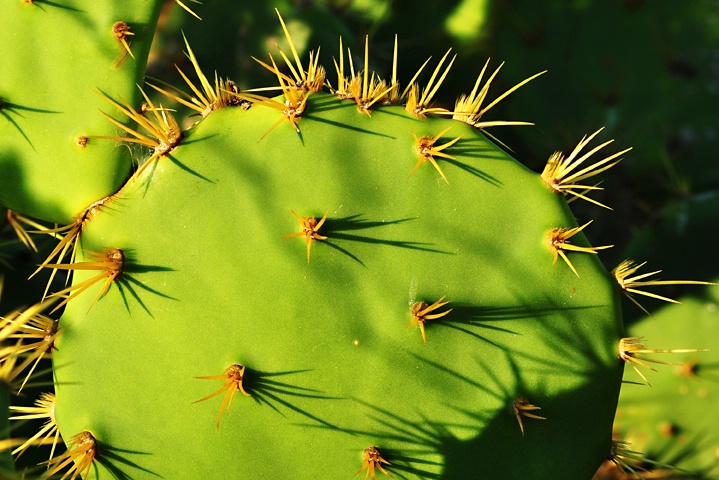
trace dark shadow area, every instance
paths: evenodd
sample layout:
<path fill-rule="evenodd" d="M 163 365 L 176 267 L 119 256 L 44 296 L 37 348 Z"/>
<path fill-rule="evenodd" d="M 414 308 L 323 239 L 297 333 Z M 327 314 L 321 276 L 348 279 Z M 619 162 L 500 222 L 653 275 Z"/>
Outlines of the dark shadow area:
<path fill-rule="evenodd" d="M 487 143 L 479 138 L 468 138 L 462 137 L 458 142 L 451 147 L 450 155 L 454 157 L 458 156 L 467 157 L 476 160 L 508 161 L 508 159 L 498 154 L 496 150 L 487 146 Z M 454 158 L 444 158 L 441 160 L 465 171 L 470 174 L 496 187 L 500 187 L 504 184 L 500 180 L 484 172 L 471 164 L 465 163 Z"/>
<path fill-rule="evenodd" d="M 438 253 L 451 255 L 451 252 L 443 251 L 438 249 L 432 248 L 432 244 L 422 242 L 418 242 L 395 240 L 359 235 L 345 232 L 378 228 L 388 226 L 400 224 L 409 221 L 416 220 L 416 218 L 409 218 L 386 221 L 372 221 L 364 219 L 362 213 L 341 218 L 333 219 L 327 219 L 322 228 L 322 233 L 329 238 L 323 241 L 327 245 L 338 250 L 364 266 L 364 263 L 355 255 L 346 249 L 339 246 L 334 243 L 335 240 L 342 241 L 359 242 L 368 244 L 383 245 L 432 253 Z"/>
<path fill-rule="evenodd" d="M 571 315 L 567 317 L 567 324 L 571 329 L 563 330 L 549 323 L 542 324 L 542 328 L 546 332 L 541 340 L 556 353 L 556 357 L 561 359 L 550 368 L 566 376 L 584 376 L 591 375 L 593 370 L 604 362 L 593 343 L 596 339 L 587 337 L 585 332 L 581 330 L 578 320 L 574 320 Z M 514 351 L 512 355 L 537 365 L 534 369 L 525 369 L 525 371 L 533 372 L 540 374 L 547 371 L 550 367 L 546 363 L 546 359 L 533 353 Z M 578 314 L 582 311 L 602 307 L 596 306 L 588 306 L 565 310 Z M 614 335 L 607 330 L 600 338 L 611 340 Z M 617 356 L 616 367 L 620 368 L 622 364 Z M 504 348 L 512 353 L 513 349 L 505 344 Z"/>
<path fill-rule="evenodd" d="M 282 381 L 283 377 L 305 373 L 312 370 L 299 370 L 276 372 L 267 372 L 247 369 L 244 379 L 244 385 L 254 401 L 262 405 L 266 405 L 279 414 L 285 416 L 279 408 L 282 407 L 300 415 L 324 427 L 339 430 L 338 427 L 324 420 L 318 415 L 298 406 L 294 403 L 295 399 L 326 400 L 344 400 L 341 398 L 328 396 L 317 390 Z"/>
<path fill-rule="evenodd" d="M 454 425 L 420 413 L 418 418 L 407 419 L 374 405 L 363 404 L 371 411 L 370 418 L 377 427 L 367 431 L 350 431 L 349 433 L 374 435 L 393 445 L 402 444 L 401 448 L 380 448 L 385 459 L 391 463 L 387 468 L 390 473 L 400 478 L 420 478 L 450 480 L 464 480 L 472 478 L 500 478 L 504 480 L 525 480 L 529 478 L 590 478 L 605 456 L 611 437 L 611 425 L 606 422 L 606 410 L 601 425 L 593 419 L 578 419 L 573 405 L 580 401 L 585 401 L 597 392 L 591 385 L 553 397 L 542 391 L 530 392 L 519 378 L 514 388 L 504 388 L 502 383 L 487 388 L 442 366 L 444 373 L 467 382 L 472 386 L 489 391 L 506 405 L 503 409 L 482 411 L 478 406 L 451 407 L 466 419 Z M 542 406 L 541 413 L 547 420 L 523 419 L 525 435 L 523 435 L 511 407 L 513 400 L 520 395 L 526 395 Z M 585 442 L 578 427 L 597 427 L 606 432 L 606 441 Z"/>
<path fill-rule="evenodd" d="M 301 118 L 315 121 L 319 123 L 323 123 L 329 125 L 339 128 L 348 130 L 353 132 L 371 135 L 386 138 L 394 139 L 395 137 L 390 135 L 378 132 L 357 127 L 344 123 L 342 123 L 313 115 L 310 111 Z M 360 112 L 356 112 L 359 116 Z"/>
<path fill-rule="evenodd" d="M 219 134 L 215 133 L 214 134 L 206 133 L 201 137 L 197 137 L 192 133 L 196 133 L 192 130 L 188 131 L 184 131 L 183 134 L 184 135 L 182 141 L 175 148 L 180 148 L 184 145 L 188 145 L 200 142 L 219 136 Z"/>
<path fill-rule="evenodd" d="M 46 113 L 51 114 L 59 114 L 64 112 L 59 111 L 49 110 L 31 107 L 24 106 L 5 101 L 4 100 L 0 109 L 0 113 L 8 111 L 15 113 L 22 117 L 18 112 Z"/>
<path fill-rule="evenodd" d="M 414 117 L 405 110 L 400 108 L 404 105 L 397 105 L 398 108 L 393 109 L 385 108 L 380 108 L 380 106 L 376 106 L 374 110 L 371 110 L 372 115 L 384 116 L 385 115 L 393 117 L 408 119 L 408 118 L 412 118 L 418 122 L 422 122 L 422 119 L 418 117 Z"/>
<path fill-rule="evenodd" d="M 450 429 L 455 427 L 465 430 L 472 427 L 466 424 L 456 425 L 449 425 L 444 422 L 436 422 L 420 414 L 420 421 L 411 421 L 382 408 L 360 401 L 356 401 L 371 412 L 368 417 L 375 425 L 381 425 L 379 437 L 384 441 L 389 441 L 407 444 L 407 448 L 381 448 L 382 455 L 391 465 L 387 467 L 392 474 L 400 478 L 442 479 L 441 475 L 431 470 L 442 470 L 443 463 L 431 458 L 436 457 L 442 444 L 441 439 L 451 437 Z M 352 433 L 377 435 L 377 432 L 362 431 Z"/>
<path fill-rule="evenodd" d="M 143 456 L 150 455 L 150 453 L 124 449 L 120 449 L 99 443 L 97 451 L 96 462 L 106 468 L 115 479 L 120 480 L 130 480 L 136 477 L 137 473 L 131 474 L 126 474 L 123 470 L 129 468 L 134 470 L 138 470 L 144 474 L 159 478 L 163 478 L 162 476 L 141 466 L 140 464 L 128 458 L 130 456 Z"/>
<path fill-rule="evenodd" d="M 342 123 L 324 118 L 321 114 L 335 110 L 344 109 L 350 109 L 358 115 L 367 116 L 358 110 L 355 103 L 351 101 L 341 101 L 333 95 L 312 95 L 308 101 L 308 106 L 301 118 L 311 120 L 328 125 L 354 132 L 361 133 L 386 138 L 397 138 L 386 133 L 379 132 L 375 130 L 370 130 L 355 126 L 346 123 Z"/>
<path fill-rule="evenodd" d="M 10 114 L 14 114 L 21 118 L 25 118 L 22 112 L 35 113 L 56 114 L 63 113 L 61 112 L 41 109 L 23 106 L 8 102 L 3 99 L 0 99 L 0 116 L 4 117 L 9 122 L 12 124 L 27 142 L 34 151 L 35 149 L 33 143 L 17 122 L 16 120 L 12 118 Z"/>
<path fill-rule="evenodd" d="M 296 132 L 297 135 L 300 140 L 300 144 L 304 147 L 305 146 L 304 137 L 301 130 L 301 127 L 298 126 L 298 130 Z"/>
<path fill-rule="evenodd" d="M 147 172 L 144 176 L 143 183 L 142 197 L 144 198 L 147 193 L 149 189 L 156 171 L 158 162 L 161 158 L 156 158 L 152 160 L 148 159 L 144 162 L 151 161 L 154 163 L 146 168 Z M 133 159 L 133 170 L 130 179 L 124 184 L 123 188 L 133 184 L 137 179 L 135 175 L 138 170 L 143 167 L 144 163 L 140 164 L 138 160 L 138 163 L 136 167 Z M 144 158 L 147 156 L 143 152 L 140 156 Z"/>
<path fill-rule="evenodd" d="M 327 240 L 324 240 L 323 243 L 347 256 L 361 265 L 361 266 L 366 267 L 366 265 L 356 256 L 347 250 Z"/>
<path fill-rule="evenodd" d="M 468 439 L 461 439 L 454 435 L 438 435 L 435 439 L 438 453 L 445 459 L 445 470 L 439 478 L 449 480 L 472 478 L 480 471 L 489 478 L 515 479 L 538 478 L 590 478 L 593 472 L 603 459 L 611 437 L 611 422 L 607 422 L 608 413 L 613 411 L 613 405 L 598 398 L 596 393 L 602 386 L 589 383 L 583 387 L 556 395 L 541 389 L 532 391 L 525 385 L 522 376 L 529 374 L 513 361 L 511 354 L 506 354 L 516 381 L 513 388 L 507 387 L 508 382 L 491 374 L 490 366 L 478 362 L 495 386 L 490 388 L 506 407 L 492 412 L 475 411 L 472 406 L 462 408 L 461 412 L 467 417 L 467 425 L 481 425 L 481 435 Z M 525 396 L 542 408 L 539 412 L 546 420 L 523 418 L 525 432 L 523 436 L 511 407 L 513 400 L 520 396 Z M 574 406 L 579 402 L 591 402 L 597 405 L 599 415 L 592 418 L 581 417 Z M 579 425 L 594 432 L 604 431 L 606 441 L 579 440 L 582 436 Z M 445 368 L 445 373 L 456 377 L 457 373 Z M 598 438 L 602 436 L 595 433 L 591 437 Z"/>
<path fill-rule="evenodd" d="M 333 95 L 311 95 L 308 100 L 308 104 L 309 108 L 307 113 L 311 115 L 313 113 L 320 113 L 343 109 L 348 110 L 354 108 L 356 111 L 356 104 L 348 101 L 342 101 Z M 357 113 L 361 113 L 358 110 Z"/>
<path fill-rule="evenodd" d="M 487 369 L 481 361 L 475 358 L 474 361 L 481 368 L 492 378 L 494 385 L 491 387 L 482 382 L 480 382 L 473 378 L 468 377 L 446 366 L 415 354 L 411 354 L 418 361 L 437 370 L 443 375 L 447 375 L 471 388 L 485 393 L 498 400 L 502 400 L 507 397 L 507 393 L 503 384 L 499 379 L 492 374 L 491 370 Z"/>
<path fill-rule="evenodd" d="M 123 269 L 123 274 L 128 274 L 158 272 L 173 272 L 177 270 L 171 268 L 158 265 L 152 265 L 137 263 L 134 257 L 134 250 L 130 249 L 124 249 L 126 264 Z"/>
<path fill-rule="evenodd" d="M 455 159 L 445 158 L 441 160 L 446 163 L 450 164 L 494 186 L 500 187 L 503 183 L 491 175 L 485 173 L 477 168 L 465 163 L 459 161 Z"/>
<path fill-rule="evenodd" d="M 526 395 L 542 408 L 541 413 L 547 420 L 524 419 L 525 435 L 523 436 L 511 410 L 511 400 L 505 409 L 501 410 L 487 423 L 479 436 L 464 441 L 451 436 L 438 439 L 440 444 L 438 450 L 445 458 L 446 469 L 440 478 L 444 480 L 460 480 L 476 477 L 478 471 L 490 478 L 501 478 L 505 480 L 522 480 L 533 478 L 589 479 L 605 457 L 611 439 L 611 423 L 606 422 L 606 405 L 600 423 L 592 418 L 577 418 L 575 405 L 581 402 L 585 403 L 596 395 L 596 388 L 591 385 L 554 397 L 541 392 L 522 392 L 521 381 L 516 393 Z M 583 429 L 592 429 L 596 432 L 604 432 L 606 440 L 589 442 L 582 432 Z M 484 419 L 475 413 L 467 412 L 469 421 Z M 592 435 L 596 438 L 602 435 Z"/>
<path fill-rule="evenodd" d="M 698 362 L 691 366 L 691 373 L 695 376 L 703 380 L 707 380 L 715 383 L 719 383 L 719 363 L 710 363 Z"/>
<path fill-rule="evenodd" d="M 163 297 L 168 299 L 177 301 L 178 299 L 162 293 L 153 289 L 133 278 L 128 276 L 123 276 L 115 282 L 122 297 L 127 312 L 130 313 L 130 305 L 127 297 L 125 293 L 127 291 L 150 317 L 154 318 L 154 317 L 146 305 L 142 300 L 133 286 L 137 287 L 151 294 Z"/>
<path fill-rule="evenodd" d="M 178 160 L 171 154 L 164 155 L 166 158 L 182 170 L 192 175 L 209 183 L 216 183 L 208 178 L 202 175 L 196 171 L 190 168 Z M 162 157 L 160 157 L 159 161 L 162 161 Z"/>
<path fill-rule="evenodd" d="M 382 404 L 354 398 L 349 400 L 368 412 L 361 428 L 349 426 L 341 431 L 347 434 L 376 437 L 376 446 L 389 465 L 383 465 L 394 477 L 406 479 L 466 480 L 476 478 L 523 480 L 534 478 L 589 479 L 604 459 L 611 444 L 612 423 L 619 380 L 596 366 L 589 366 L 584 373 L 585 382 L 574 388 L 562 388 L 552 391 L 535 379 L 556 374 L 563 366 L 545 363 L 543 372 L 527 370 L 524 357 L 506 348 L 497 348 L 494 356 L 477 355 L 469 361 L 476 365 L 474 372 L 467 374 L 437 360 L 418 354 L 412 354 L 418 363 L 435 371 L 436 384 L 457 384 L 477 393 L 477 398 L 494 399 L 490 408 L 487 403 L 458 403 L 449 395 L 443 406 L 455 413 L 449 421 L 430 405 L 418 398 L 411 417 L 398 414 Z M 542 409 L 536 412 L 546 419 L 523 418 L 524 435 L 512 408 L 513 401 L 523 396 Z M 496 364 L 509 364 L 509 374 L 496 372 Z"/>
<path fill-rule="evenodd" d="M 482 329 L 513 335 L 517 335 L 520 333 L 492 323 L 510 320 L 537 318 L 555 314 L 564 309 L 552 307 L 544 307 L 534 308 L 527 306 L 504 307 L 482 306 L 475 306 L 453 302 L 451 313 L 435 322 L 429 322 L 424 328 L 432 328 L 432 326 L 444 326 L 455 329 L 498 347 L 503 348 L 480 334 Z"/>
<path fill-rule="evenodd" d="M 133 257 L 133 250 L 123 250 L 125 257 L 125 265 L 121 275 L 116 279 L 115 283 L 122 297 L 127 312 L 130 313 L 130 306 L 126 292 L 130 294 L 141 307 L 150 317 L 154 317 L 140 296 L 137 289 L 143 290 L 147 294 L 158 296 L 170 300 L 178 301 L 179 299 L 161 292 L 141 282 L 131 275 L 135 273 L 166 272 L 174 272 L 175 270 L 171 268 L 155 265 L 137 264 Z"/>

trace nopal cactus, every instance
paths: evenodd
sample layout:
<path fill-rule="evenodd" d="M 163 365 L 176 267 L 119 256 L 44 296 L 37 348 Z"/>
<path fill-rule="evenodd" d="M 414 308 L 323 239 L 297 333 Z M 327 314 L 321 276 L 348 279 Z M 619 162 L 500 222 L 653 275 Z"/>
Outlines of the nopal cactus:
<path fill-rule="evenodd" d="M 590 478 L 603 460 L 616 455 L 611 430 L 624 367 L 621 293 L 638 286 L 604 268 L 596 255 L 608 246 L 590 246 L 591 219 L 576 220 L 566 200 L 583 199 L 605 206 L 591 196 L 599 189 L 590 178 L 615 165 L 626 150 L 609 152 L 608 141 L 590 146 L 599 131 L 580 140 L 574 152 L 553 154 L 541 176 L 521 165 L 488 137 L 486 128 L 523 122 L 487 120 L 486 112 L 533 76 L 492 100 L 488 93 L 494 74 L 482 69 L 474 88 L 450 110 L 432 103 L 453 63 L 448 54 L 401 86 L 395 70 L 387 81 L 369 69 L 367 42 L 361 70 L 343 46 L 327 70 L 316 50 L 303 62 L 281 17 L 289 48 L 257 62 L 274 76 L 276 98 L 239 90 L 233 81 L 203 74 L 198 56 L 186 45 L 194 72 L 181 72 L 184 88 L 151 80 L 139 88 L 161 2 L 54 3 L 38 1 L 4 8 L 2 41 L 8 74 L 1 77 L 0 197 L 21 233 L 27 223 L 59 240 L 40 268 L 72 274 L 71 284 L 50 289 L 46 301 L 3 318 L 3 364 L 12 369 L 6 391 L 19 391 L 40 360 L 52 354 L 54 391 L 43 394 L 34 407 L 9 407 L 5 419 L 44 419 L 42 431 L 27 440 L 7 440 L 17 456 L 40 442 L 54 445 L 41 476 L 71 478 L 228 478 L 322 478 L 378 477 L 460 479 L 476 477 L 527 479 Z M 183 105 L 198 114 L 189 129 L 162 102 Z M 78 57 L 57 76 L 49 57 Z M 63 35 L 84 39 L 86 49 L 61 41 Z M 40 85 L 21 80 L 31 76 L 45 79 Z M 67 448 L 56 448 L 59 434 Z"/>

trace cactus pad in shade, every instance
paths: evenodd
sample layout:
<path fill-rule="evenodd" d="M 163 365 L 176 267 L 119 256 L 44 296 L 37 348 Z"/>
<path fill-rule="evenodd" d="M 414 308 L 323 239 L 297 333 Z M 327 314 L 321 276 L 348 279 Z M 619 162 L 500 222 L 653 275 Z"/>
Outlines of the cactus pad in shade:
<path fill-rule="evenodd" d="M 649 354 L 645 356 L 654 360 L 671 362 L 671 365 L 656 365 L 657 373 L 646 372 L 652 382 L 652 388 L 641 386 L 628 386 L 622 390 L 616 421 L 616 429 L 620 435 L 654 460 L 673 465 L 684 470 L 674 474 L 678 477 L 689 472 L 696 478 L 715 478 L 718 472 L 716 453 L 719 446 L 719 439 L 714 428 L 717 411 L 717 403 L 713 396 L 717 394 L 717 352 L 713 350 L 707 352 L 687 351 L 675 355 Z M 675 346 L 710 347 L 716 338 L 717 312 L 717 295 L 715 291 L 703 298 L 682 298 L 682 305 L 669 305 L 632 326 L 630 334 L 644 336 L 648 345 L 659 347 L 666 345 Z"/>

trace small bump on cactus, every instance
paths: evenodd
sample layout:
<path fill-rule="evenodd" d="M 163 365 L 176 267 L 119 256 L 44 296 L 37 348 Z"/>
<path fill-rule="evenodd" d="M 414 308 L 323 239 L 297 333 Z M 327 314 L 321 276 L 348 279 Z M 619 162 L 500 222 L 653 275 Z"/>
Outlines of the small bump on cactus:
<path fill-rule="evenodd" d="M 320 228 L 322 227 L 327 219 L 328 212 L 324 214 L 324 215 L 318 222 L 314 216 L 303 217 L 299 215 L 293 210 L 291 210 L 292 215 L 296 218 L 300 225 L 302 231 L 291 234 L 285 235 L 284 238 L 304 237 L 306 243 L 307 257 L 307 263 L 310 264 L 311 250 L 312 243 L 317 240 L 327 240 L 327 236 L 321 235 L 318 233 Z"/>
<path fill-rule="evenodd" d="M 96 459 L 98 446 L 95 438 L 91 432 L 84 431 L 71 437 L 68 446 L 68 450 L 64 453 L 53 458 L 47 462 L 48 466 L 48 471 L 45 477 L 50 477 L 61 472 L 67 467 L 69 468 L 62 478 L 73 480 L 79 476 L 82 478 L 88 478 L 91 469 Z"/>
<path fill-rule="evenodd" d="M 418 160 L 410 174 L 410 176 L 414 174 L 421 165 L 425 162 L 429 162 L 439 173 L 446 183 L 450 183 L 434 157 L 439 157 L 451 159 L 455 158 L 442 151 L 458 142 L 462 137 L 461 135 L 441 145 L 434 145 L 443 135 L 449 131 L 451 127 L 448 128 L 433 136 L 428 136 L 424 135 L 419 138 L 413 131 L 412 134 L 415 140 L 415 148 L 419 156 Z"/>
<path fill-rule="evenodd" d="M 376 446 L 369 446 L 363 450 L 363 466 L 356 472 L 354 476 L 358 475 L 364 471 L 366 471 L 365 480 L 369 478 L 376 480 L 376 470 L 378 470 L 385 475 L 389 477 L 393 477 L 384 467 L 384 465 L 391 465 L 391 463 L 383 458 L 379 450 Z"/>
<path fill-rule="evenodd" d="M 490 60 L 487 59 L 469 95 L 462 94 L 457 100 L 453 111 L 446 113 L 451 113 L 454 120 L 458 120 L 468 124 L 481 130 L 491 127 L 498 126 L 530 126 L 534 123 L 519 121 L 481 121 L 481 118 L 493 107 L 509 95 L 527 83 L 543 74 L 547 72 L 546 70 L 533 75 L 513 86 L 486 106 L 482 107 L 485 100 L 491 83 L 504 64 L 504 61 L 487 80 L 480 90 L 479 87 Z"/>
<path fill-rule="evenodd" d="M 512 410 L 521 430 L 522 436 L 524 436 L 524 427 L 522 417 L 546 420 L 546 418 L 533 413 L 534 411 L 541 410 L 541 407 L 531 404 L 527 398 L 523 397 L 519 397 L 512 402 Z"/>
<path fill-rule="evenodd" d="M 198 379 L 209 380 L 223 380 L 225 384 L 216 391 L 192 403 L 199 403 L 210 399 L 225 392 L 218 414 L 216 426 L 219 431 L 223 413 L 229 413 L 232 405 L 235 394 L 239 391 L 245 396 L 252 396 L 245 389 L 243 385 L 246 367 L 239 364 L 232 364 L 226 369 L 224 373 L 220 375 L 194 377 Z"/>
<path fill-rule="evenodd" d="M 582 139 L 569 156 L 565 157 L 561 152 L 556 152 L 551 155 L 541 175 L 547 186 L 557 193 L 570 197 L 569 202 L 577 198 L 583 199 L 604 208 L 611 210 L 611 208 L 587 196 L 585 193 L 603 189 L 597 186 L 584 185 L 577 183 L 603 172 L 616 165 L 621 160 L 611 161 L 632 149 L 628 148 L 598 161 L 593 164 L 575 172 L 586 160 L 599 150 L 614 142 L 610 140 L 594 148 L 580 157 L 576 158 L 582 150 L 604 128 L 601 128 L 589 136 Z"/>
<path fill-rule="evenodd" d="M 84 148 L 86 147 L 89 141 L 88 137 L 83 135 L 80 135 L 75 138 L 75 142 L 78 147 Z"/>
<path fill-rule="evenodd" d="M 605 249 L 613 247 L 613 245 L 592 247 L 585 247 L 576 245 L 569 242 L 569 239 L 577 235 L 592 222 L 591 220 L 581 226 L 570 228 L 557 227 L 548 231 L 546 237 L 546 242 L 553 256 L 553 265 L 556 264 L 558 257 L 561 257 L 578 278 L 579 274 L 567 255 L 567 251 L 587 253 L 597 255 L 599 250 Z"/>
<path fill-rule="evenodd" d="M 118 279 L 125 267 L 125 254 L 121 249 L 113 248 L 106 248 L 99 252 L 86 250 L 84 254 L 88 261 L 65 264 L 48 264 L 44 267 L 58 270 L 99 272 L 94 276 L 81 282 L 77 282 L 63 290 L 53 293 L 52 297 L 64 298 L 50 313 L 54 312 L 91 287 L 101 282 L 102 284 L 90 308 L 102 297 L 106 295 L 112 283 Z"/>
<path fill-rule="evenodd" d="M 112 32 L 115 37 L 120 42 L 126 53 L 134 59 L 135 58 L 130 47 L 130 43 L 127 38 L 134 35 L 130 27 L 125 21 L 119 21 L 112 25 Z M 124 59 L 123 55 L 120 59 Z"/>
<path fill-rule="evenodd" d="M 177 122 L 170 112 L 160 106 L 157 108 L 138 84 L 138 88 L 148 105 L 147 110 L 153 113 L 154 120 L 133 108 L 127 101 L 123 100 L 124 106 L 116 102 L 101 92 L 98 92 L 105 100 L 114 106 L 124 115 L 138 123 L 150 136 L 145 135 L 132 128 L 125 125 L 103 112 L 99 112 L 114 124 L 134 137 L 106 136 L 92 136 L 95 138 L 140 144 L 151 148 L 155 151 L 152 156 L 143 163 L 134 174 L 135 178 L 139 177 L 146 168 L 159 158 L 167 155 L 176 148 L 182 139 L 182 132 Z"/>
<path fill-rule="evenodd" d="M 425 328 L 425 323 L 431 320 L 435 320 L 443 317 L 449 314 L 453 310 L 451 309 L 436 313 L 430 313 L 449 304 L 449 301 L 444 301 L 445 296 L 442 296 L 441 298 L 430 305 L 423 301 L 418 301 L 413 303 L 410 308 L 410 312 L 412 317 L 412 321 L 406 325 L 406 329 L 417 324 L 421 332 L 422 338 L 425 344 L 427 344 Z"/>
<path fill-rule="evenodd" d="M 209 115 L 212 111 L 230 106 L 239 104 L 237 96 L 239 90 L 236 84 L 230 79 L 219 79 L 215 70 L 214 87 L 210 82 L 202 70 L 192 49 L 183 33 L 183 37 L 187 51 L 187 55 L 199 80 L 200 88 L 197 87 L 177 65 L 175 66 L 185 82 L 195 95 L 191 96 L 170 85 L 170 88 L 177 91 L 179 95 L 148 82 L 146 84 L 170 99 L 195 111 L 203 117 Z"/>

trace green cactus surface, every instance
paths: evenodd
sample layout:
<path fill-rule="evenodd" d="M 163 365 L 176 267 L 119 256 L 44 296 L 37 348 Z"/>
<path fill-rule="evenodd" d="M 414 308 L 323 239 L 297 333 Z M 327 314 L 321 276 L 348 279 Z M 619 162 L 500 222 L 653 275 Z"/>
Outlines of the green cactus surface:
<path fill-rule="evenodd" d="M 347 478 L 360 467 L 363 449 L 375 444 L 393 465 L 387 470 L 428 478 L 462 478 L 475 470 L 504 472 L 512 478 L 552 476 L 558 461 L 578 478 L 590 476 L 607 445 L 621 370 L 614 348 L 621 329 L 617 290 L 593 254 L 569 253 L 581 279 L 562 261 L 554 265 L 546 237 L 551 228 L 577 226 L 561 197 L 469 126 L 452 120 L 414 118 L 399 107 L 384 107 L 367 116 L 350 103 L 325 93 L 311 96 L 298 133 L 285 121 L 259 142 L 279 114 L 265 107 L 231 108 L 215 112 L 193 128 L 171 157 L 161 158 L 102 207 L 84 229 L 81 248 L 92 251 L 115 247 L 126 253 L 123 270 L 106 295 L 95 302 L 94 292 L 71 301 L 60 323 L 64 326 L 55 357 L 58 388 L 57 418 L 62 432 L 94 431 L 100 443 L 139 453 L 125 455 L 139 469 L 174 478 L 195 467 L 213 477 L 226 468 L 246 470 L 261 478 L 292 471 L 293 478 Z M 237 394 L 232 410 L 216 429 L 219 398 L 192 404 L 223 385 L 193 378 L 221 374 L 234 362 L 245 366 L 247 398 Z M 418 157 L 413 134 L 433 136 L 446 129 L 461 140 L 449 149 L 455 159 L 442 163 L 448 184 L 428 162 L 409 177 Z M 435 302 L 448 300 L 448 315 L 426 322 L 426 345 L 409 311 L 415 301 Z M 326 219 L 308 257 L 305 238 L 284 238 L 301 230 L 292 213 Z M 512 402 L 522 395 L 540 407 L 546 421 L 525 420 L 525 438 L 512 412 Z M 175 438 L 168 454 L 139 455 L 167 448 L 167 434 Z M 96 274 L 75 275 L 75 283 Z M 516 466 L 517 454 L 527 460 Z"/>
<path fill-rule="evenodd" d="M 113 135 L 115 127 L 98 114 L 98 110 L 107 110 L 107 104 L 97 92 L 109 92 L 135 103 L 141 98 L 135 84 L 143 81 L 146 60 L 161 2 L 134 1 L 118 2 L 99 8 L 90 8 L 82 1 L 38 2 L 32 4 L 5 5 L 0 21 L 0 40 L 3 69 L 0 81 L 0 173 L 3 183 L 0 199 L 7 207 L 44 220 L 66 224 L 91 203 L 117 191 L 131 169 L 131 157 L 127 149 L 117 148 L 112 143 L 87 138 L 92 136 Z M 130 27 L 126 40 L 134 56 L 130 57 L 112 29 L 117 22 L 123 22 Z"/>
<path fill-rule="evenodd" d="M 653 353 L 645 354 L 643 358 L 670 363 L 669 365 L 653 364 L 654 369 L 666 371 L 656 373 L 645 370 L 647 376 L 652 383 L 652 387 L 628 385 L 622 389 L 616 422 L 616 426 L 621 436 L 631 442 L 656 461 L 674 465 L 701 478 L 715 478 L 718 470 L 716 453 L 719 446 L 719 439 L 712 426 L 718 412 L 715 398 L 718 378 L 716 374 L 717 351 L 704 352 L 680 352 L 672 354 Z M 717 299 L 715 294 L 704 298 L 684 298 L 681 305 L 668 306 L 632 326 L 630 334 L 643 337 L 648 347 L 660 349 L 666 346 L 678 347 L 708 348 L 715 337 Z"/>

